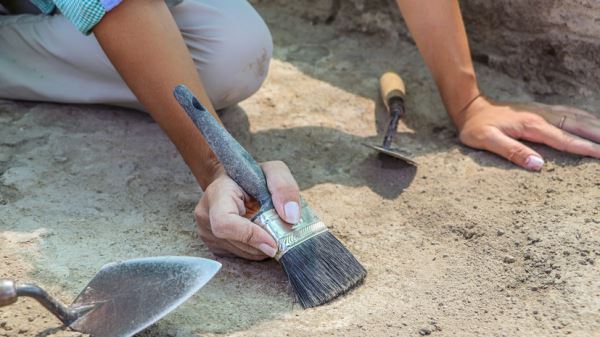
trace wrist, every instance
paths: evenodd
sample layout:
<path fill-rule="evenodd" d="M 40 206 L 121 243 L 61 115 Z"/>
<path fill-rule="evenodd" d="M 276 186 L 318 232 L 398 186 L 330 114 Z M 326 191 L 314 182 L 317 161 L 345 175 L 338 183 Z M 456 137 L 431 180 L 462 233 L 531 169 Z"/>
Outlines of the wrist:
<path fill-rule="evenodd" d="M 446 77 L 444 81 L 437 81 L 444 106 L 448 114 L 456 126 L 462 125 L 463 113 L 467 106 L 478 100 L 477 96 L 481 94 L 474 71 L 473 69 L 457 73 L 451 76 L 444 76 Z"/>
<path fill-rule="evenodd" d="M 208 160 L 203 166 L 199 174 L 195 175 L 198 182 L 202 190 L 206 190 L 209 185 L 223 175 L 227 175 L 222 165 L 218 161 L 215 157 L 211 156 Z"/>
<path fill-rule="evenodd" d="M 493 105 L 484 94 L 477 94 L 472 100 L 468 102 L 466 106 L 457 113 L 453 119 L 455 125 L 459 132 L 463 129 L 467 122 L 473 117 L 483 112 Z"/>

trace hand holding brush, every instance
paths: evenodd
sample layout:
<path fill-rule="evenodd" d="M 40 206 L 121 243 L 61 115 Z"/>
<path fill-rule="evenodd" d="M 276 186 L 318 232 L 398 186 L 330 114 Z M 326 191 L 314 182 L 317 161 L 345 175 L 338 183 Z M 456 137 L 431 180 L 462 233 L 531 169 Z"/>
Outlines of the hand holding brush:
<path fill-rule="evenodd" d="M 275 210 L 263 171 L 254 159 L 214 118 L 201 104 L 185 86 L 179 85 L 173 94 L 198 128 L 229 176 L 249 195 L 258 201 L 260 208 L 252 220 L 268 232 L 277 243 L 277 252 L 274 258 L 281 264 L 301 305 L 305 308 L 321 305 L 348 291 L 361 282 L 366 275 L 366 271 L 347 248 L 335 237 L 307 204 L 302 201 L 300 221 L 296 224 L 291 225 L 282 220 Z"/>

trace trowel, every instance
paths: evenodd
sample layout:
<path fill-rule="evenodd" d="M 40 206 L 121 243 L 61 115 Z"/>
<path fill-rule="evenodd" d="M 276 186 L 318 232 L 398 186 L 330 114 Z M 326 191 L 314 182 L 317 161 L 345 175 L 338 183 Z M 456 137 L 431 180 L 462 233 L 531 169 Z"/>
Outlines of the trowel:
<path fill-rule="evenodd" d="M 168 256 L 135 259 L 104 265 L 69 307 L 63 305 L 35 284 L 17 284 L 10 280 L 0 280 L 0 307 L 15 303 L 19 297 L 30 297 L 36 300 L 58 318 L 65 326 L 77 331 L 89 334 L 95 337 L 129 337 L 153 324 L 184 302 L 207 283 L 220 270 L 221 264 L 215 261 L 203 258 Z"/>
<path fill-rule="evenodd" d="M 412 165 L 417 166 L 416 162 L 409 158 L 402 150 L 392 147 L 392 141 L 397 131 L 399 120 L 405 115 L 404 103 L 405 91 L 406 93 L 405 85 L 401 77 L 395 72 L 390 71 L 383 74 L 380 78 L 380 89 L 383 102 L 387 112 L 390 114 L 391 118 L 384 137 L 382 145 L 363 143 L 362 144 L 375 150 L 384 155 L 394 157 Z"/>

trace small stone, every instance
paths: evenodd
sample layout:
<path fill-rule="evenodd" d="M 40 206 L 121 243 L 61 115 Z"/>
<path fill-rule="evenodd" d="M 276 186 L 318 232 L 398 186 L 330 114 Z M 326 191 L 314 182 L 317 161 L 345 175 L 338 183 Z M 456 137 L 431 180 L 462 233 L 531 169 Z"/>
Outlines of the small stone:
<path fill-rule="evenodd" d="M 503 262 L 506 263 L 514 263 L 516 260 L 513 256 L 507 255 L 503 258 Z"/>
<path fill-rule="evenodd" d="M 504 230 L 500 229 L 498 229 L 496 233 L 498 235 L 496 236 L 501 236 L 505 234 Z"/>
<path fill-rule="evenodd" d="M 53 158 L 53 160 L 57 163 L 64 163 L 68 161 L 68 157 L 64 155 L 55 155 Z"/>
<path fill-rule="evenodd" d="M 431 329 L 427 328 L 422 328 L 419 330 L 419 334 L 422 336 L 430 335 L 431 333 Z"/>
<path fill-rule="evenodd" d="M 471 231 L 464 231 L 463 236 L 464 238 L 468 240 L 474 237 L 475 236 L 475 232 Z"/>
<path fill-rule="evenodd" d="M 541 241 L 541 238 L 536 234 L 529 234 L 527 237 L 528 243 L 531 245 L 537 243 Z"/>

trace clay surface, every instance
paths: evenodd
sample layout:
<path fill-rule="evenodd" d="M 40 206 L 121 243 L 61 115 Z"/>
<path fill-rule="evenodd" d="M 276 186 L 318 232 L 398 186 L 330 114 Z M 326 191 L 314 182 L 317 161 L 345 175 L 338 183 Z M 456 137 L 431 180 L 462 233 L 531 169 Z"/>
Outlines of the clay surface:
<path fill-rule="evenodd" d="M 220 257 L 223 269 L 200 293 L 140 336 L 312 336 L 597 336 L 600 329 L 600 205 L 600 161 L 563 154 L 540 145 L 533 145 L 548 161 L 541 174 L 528 173 L 493 155 L 459 145 L 453 127 L 445 115 L 433 83 L 414 46 L 401 39 L 392 43 L 378 34 L 340 33 L 338 28 L 284 12 L 276 4 L 264 2 L 258 6 L 274 33 L 275 53 L 266 84 L 253 98 L 222 112 L 224 123 L 239 141 L 260 161 L 276 159 L 287 161 L 299 183 L 304 197 L 369 271 L 364 285 L 336 302 L 306 311 L 293 304 L 283 272 L 275 261 L 260 263 Z M 0 276 L 37 282 L 68 303 L 103 264 L 116 260 L 155 255 L 187 255 L 215 258 L 197 237 L 191 213 L 201 193 L 173 146 L 148 115 L 137 112 L 101 106 L 79 106 L 3 101 L 0 106 Z M 407 86 L 406 115 L 393 145 L 410 151 L 420 166 L 416 169 L 393 162 L 381 162 L 362 142 L 381 142 L 386 120 L 377 90 L 378 76 L 388 68 L 400 72 Z M 58 322 L 32 301 L 24 300 L 0 311 L 0 336 L 80 336 L 60 328 Z M 527 84 L 478 63 L 481 86 L 496 99 L 530 100 L 535 96 Z M 553 96 L 544 101 L 576 105 L 598 113 L 593 99 Z"/>

